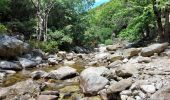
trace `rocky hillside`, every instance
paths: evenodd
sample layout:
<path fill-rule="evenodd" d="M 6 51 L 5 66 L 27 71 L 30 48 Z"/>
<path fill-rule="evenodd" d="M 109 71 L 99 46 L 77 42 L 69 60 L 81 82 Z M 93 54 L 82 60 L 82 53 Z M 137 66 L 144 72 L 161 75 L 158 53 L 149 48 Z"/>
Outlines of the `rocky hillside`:
<path fill-rule="evenodd" d="M 40 50 L 31 50 L 27 44 L 27 46 L 23 45 L 26 44 L 14 37 L 10 37 L 6 36 L 0 38 L 0 54 L 1 58 L 0 65 L 0 99 L 3 100 L 66 100 L 144 100 L 148 99 L 153 100 L 169 100 L 170 68 L 170 58 L 170 48 L 168 43 L 157 44 L 153 44 L 143 48 L 134 48 L 124 49 L 125 45 L 120 43 L 112 45 L 107 46 L 101 45 L 98 49 L 97 47 L 95 52 L 88 54 L 79 53 L 79 54 L 60 51 L 54 54 L 47 54 Z"/>

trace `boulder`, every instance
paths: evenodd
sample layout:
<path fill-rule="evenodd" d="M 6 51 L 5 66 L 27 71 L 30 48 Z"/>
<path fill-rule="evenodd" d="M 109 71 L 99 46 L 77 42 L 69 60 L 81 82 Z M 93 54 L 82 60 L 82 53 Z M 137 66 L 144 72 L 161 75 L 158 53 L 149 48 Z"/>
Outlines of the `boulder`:
<path fill-rule="evenodd" d="M 144 92 L 149 93 L 155 93 L 156 91 L 156 89 L 154 85 L 141 85 L 140 87 Z"/>
<path fill-rule="evenodd" d="M 111 55 L 108 53 L 99 53 L 95 55 L 95 59 L 98 59 L 96 60 L 101 59 L 105 59 L 109 56 Z"/>
<path fill-rule="evenodd" d="M 132 81 L 133 83 L 132 79 L 128 78 L 130 79 L 124 79 L 116 83 L 110 85 L 107 89 L 107 94 L 111 94 L 116 93 L 123 91 L 132 85 Z"/>
<path fill-rule="evenodd" d="M 22 67 L 26 69 L 27 68 L 31 68 L 36 67 L 37 63 L 31 60 L 24 58 L 19 58 L 19 61 Z"/>
<path fill-rule="evenodd" d="M 165 50 L 162 54 L 162 56 L 166 56 L 170 57 L 170 49 L 165 49 Z"/>
<path fill-rule="evenodd" d="M 131 64 L 125 64 L 120 67 L 115 70 L 117 71 L 115 71 L 117 76 L 126 78 L 127 77 L 131 77 L 133 75 L 138 73 L 138 71 L 135 65 Z"/>
<path fill-rule="evenodd" d="M 68 66 L 63 66 L 65 67 L 61 67 L 56 70 L 51 71 L 47 76 L 48 78 L 57 79 L 59 80 L 71 78 L 76 76 L 77 74 L 78 76 L 77 70 L 73 68 Z"/>
<path fill-rule="evenodd" d="M 118 54 L 114 54 L 110 56 L 109 59 L 112 63 L 113 62 L 117 60 L 123 60 L 123 59 L 122 55 Z"/>
<path fill-rule="evenodd" d="M 142 49 L 136 48 L 131 48 L 129 49 L 125 49 L 123 53 L 123 56 L 126 58 L 130 58 L 134 56 L 137 56 L 141 50 Z"/>
<path fill-rule="evenodd" d="M 108 83 L 109 82 L 108 79 L 107 79 L 104 77 L 100 76 L 96 74 L 87 74 L 85 75 L 81 75 L 80 78 L 80 86 L 84 94 L 92 95 L 96 95 L 98 92 L 99 91 L 103 89 Z"/>
<path fill-rule="evenodd" d="M 104 73 L 109 71 L 109 69 L 103 66 L 99 67 L 90 67 L 86 69 L 81 72 L 80 76 L 86 76 L 86 74 L 98 74 L 96 75 L 100 76 Z"/>
<path fill-rule="evenodd" d="M 13 58 L 19 56 L 28 51 L 29 47 L 27 44 L 22 41 L 17 39 L 14 37 L 12 37 L 4 35 L 5 36 L 0 36 L 0 57 L 5 59 L 8 58 L 6 59 Z"/>
<path fill-rule="evenodd" d="M 69 61 L 73 60 L 74 56 L 74 54 L 72 53 L 70 53 L 66 55 L 66 59 Z"/>
<path fill-rule="evenodd" d="M 38 56 L 42 58 L 45 58 L 45 52 L 44 52 L 40 49 L 35 49 L 33 50 L 32 50 L 31 54 L 33 57 L 37 57 Z"/>
<path fill-rule="evenodd" d="M 116 61 L 111 63 L 106 67 L 109 68 L 115 68 L 120 66 L 124 63 L 120 60 L 118 60 Z"/>
<path fill-rule="evenodd" d="M 36 64 L 40 64 L 42 61 L 43 60 L 42 57 L 38 56 L 33 58 L 30 60 L 35 61 Z"/>
<path fill-rule="evenodd" d="M 143 48 L 142 48 L 141 52 L 141 56 L 148 57 L 154 55 L 154 53 L 158 53 L 158 54 L 162 52 L 168 47 L 169 43 L 164 43 L 160 44 L 156 43 L 158 44 L 153 44 L 147 47 Z"/>
<path fill-rule="evenodd" d="M 119 48 L 118 47 L 114 45 L 110 45 L 106 47 L 106 50 L 109 51 L 115 51 Z"/>
<path fill-rule="evenodd" d="M 118 49 L 123 47 L 123 44 L 118 43 L 114 45 L 110 45 L 106 47 L 107 51 L 116 51 Z"/>
<path fill-rule="evenodd" d="M 48 61 L 49 65 L 54 65 L 58 64 L 57 58 L 48 58 Z"/>
<path fill-rule="evenodd" d="M 47 74 L 45 71 L 44 71 L 38 70 L 40 71 L 35 71 L 30 74 L 32 75 L 30 75 L 32 79 L 39 79 L 43 77 L 43 76 Z"/>
<path fill-rule="evenodd" d="M 144 63 L 142 62 L 147 63 L 148 63 L 152 61 L 151 58 L 147 57 L 145 57 L 139 56 L 137 59 L 138 64 L 139 63 Z"/>
<path fill-rule="evenodd" d="M 93 95 L 95 95 L 101 90 L 109 83 L 108 79 L 102 76 L 101 75 L 106 71 L 108 71 L 108 69 L 104 67 L 90 67 L 88 68 L 83 71 L 82 72 L 80 75 L 80 86 L 84 94 Z"/>
<path fill-rule="evenodd" d="M 9 70 L 13 70 L 17 71 L 22 70 L 22 67 L 16 63 L 11 62 L 7 61 L 0 61 L 0 69 Z"/>

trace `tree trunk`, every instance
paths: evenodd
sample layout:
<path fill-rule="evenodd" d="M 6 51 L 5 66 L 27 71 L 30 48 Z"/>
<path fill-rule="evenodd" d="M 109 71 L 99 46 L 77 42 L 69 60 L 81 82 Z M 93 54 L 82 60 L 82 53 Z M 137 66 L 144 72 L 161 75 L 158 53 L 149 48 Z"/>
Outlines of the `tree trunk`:
<path fill-rule="evenodd" d="M 164 31 L 161 19 L 161 11 L 157 6 L 156 0 L 153 0 L 153 7 L 154 13 L 156 17 L 157 24 L 158 28 L 158 33 L 160 42 L 163 42 L 164 40 Z"/>
<path fill-rule="evenodd" d="M 170 5 L 167 4 L 165 7 L 165 32 L 164 36 L 165 34 L 164 38 L 165 36 L 165 41 L 168 42 L 170 42 L 170 17 L 169 19 L 170 15 Z"/>

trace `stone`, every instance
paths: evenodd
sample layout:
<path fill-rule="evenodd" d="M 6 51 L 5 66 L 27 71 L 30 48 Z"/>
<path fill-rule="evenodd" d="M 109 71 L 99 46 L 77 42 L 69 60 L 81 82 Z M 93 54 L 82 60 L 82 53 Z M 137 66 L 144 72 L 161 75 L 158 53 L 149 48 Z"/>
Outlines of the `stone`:
<path fill-rule="evenodd" d="M 152 59 L 148 57 L 144 57 L 140 56 L 137 58 L 137 62 L 140 63 L 149 63 L 153 60 Z"/>
<path fill-rule="evenodd" d="M 106 67 L 109 68 L 116 68 L 122 65 L 124 63 L 120 60 L 116 60 L 116 61 L 111 63 Z"/>
<path fill-rule="evenodd" d="M 151 94 L 150 100 L 169 100 L 170 96 L 170 91 L 169 93 L 170 87 L 169 83 L 168 85 L 165 86 L 161 89 L 156 92 L 152 95 Z"/>
<path fill-rule="evenodd" d="M 105 59 L 109 56 L 111 55 L 108 53 L 103 52 L 105 53 L 99 53 L 95 55 L 95 59 L 98 59 L 96 60 L 101 59 Z"/>
<path fill-rule="evenodd" d="M 87 74 L 85 75 L 80 75 L 80 86 L 84 94 L 93 95 L 95 95 L 107 85 L 109 81 L 104 77 L 100 76 L 96 74 Z"/>
<path fill-rule="evenodd" d="M 40 71 L 35 71 L 30 74 L 32 75 L 30 75 L 32 79 L 39 79 L 46 75 L 47 73 L 44 71 L 38 70 Z"/>
<path fill-rule="evenodd" d="M 103 66 L 99 67 L 90 67 L 86 69 L 81 72 L 80 76 L 86 76 L 88 74 L 98 74 L 96 75 L 101 76 L 103 73 L 108 72 L 109 72 L 109 69 Z"/>
<path fill-rule="evenodd" d="M 117 60 L 123 60 L 123 59 L 122 55 L 118 54 L 114 54 L 109 57 L 110 62 L 113 62 Z"/>
<path fill-rule="evenodd" d="M 32 49 L 31 55 L 34 57 L 38 57 L 45 58 L 45 52 L 44 52 L 40 49 L 34 49 L 33 51 Z"/>
<path fill-rule="evenodd" d="M 143 99 L 147 98 L 146 97 L 146 94 L 141 91 L 139 91 L 138 95 Z"/>
<path fill-rule="evenodd" d="M 141 85 L 140 87 L 144 92 L 148 93 L 152 93 L 156 92 L 156 89 L 154 85 Z"/>
<path fill-rule="evenodd" d="M 71 67 L 67 66 L 62 66 L 64 67 L 61 67 L 56 70 L 51 71 L 47 76 L 48 78 L 57 79 L 59 80 L 71 78 L 77 76 L 78 74 L 77 70 Z"/>
<path fill-rule="evenodd" d="M 36 67 L 37 64 L 35 64 L 37 63 L 33 61 L 25 58 L 19 58 L 19 61 L 21 65 L 24 69 Z"/>
<path fill-rule="evenodd" d="M 59 97 L 54 95 L 38 95 L 37 99 L 35 100 L 58 100 Z"/>
<path fill-rule="evenodd" d="M 16 99 L 17 100 L 19 100 L 22 96 L 24 94 L 30 94 L 30 95 L 39 93 L 43 87 L 38 84 L 39 83 L 32 81 L 34 80 L 29 79 L 28 80 L 16 83 L 17 84 L 7 87 L 1 88 L 0 91 L 0 98 L 3 98 L 9 100 L 13 100 L 15 95 Z"/>
<path fill-rule="evenodd" d="M 128 96 L 126 95 L 120 95 L 121 100 L 127 100 Z"/>
<path fill-rule="evenodd" d="M 122 95 L 126 95 L 131 96 L 132 95 L 132 91 L 130 90 L 125 90 L 120 93 Z"/>
<path fill-rule="evenodd" d="M 0 71 L 0 83 L 3 83 L 6 77 L 6 73 L 1 73 Z"/>
<path fill-rule="evenodd" d="M 69 61 L 73 60 L 74 56 L 74 54 L 72 53 L 70 53 L 66 55 L 66 59 Z"/>
<path fill-rule="evenodd" d="M 153 44 L 147 47 L 143 48 L 142 48 L 141 52 L 141 56 L 148 57 L 154 55 L 154 53 L 158 53 L 158 54 L 162 52 L 168 47 L 169 43 L 161 43 L 163 44 L 156 43 L 158 44 Z"/>
<path fill-rule="evenodd" d="M 49 65 L 54 65 L 58 64 L 57 58 L 48 58 L 48 61 Z"/>
<path fill-rule="evenodd" d="M 69 66 L 71 66 L 75 64 L 75 61 L 66 61 L 65 59 L 64 64 L 64 65 Z"/>
<path fill-rule="evenodd" d="M 49 90 L 41 92 L 41 95 L 54 95 L 59 97 L 60 94 L 59 91 L 50 91 Z"/>
<path fill-rule="evenodd" d="M 103 53 L 107 51 L 106 48 L 107 47 L 103 44 L 100 44 L 98 48 L 98 52 Z"/>
<path fill-rule="evenodd" d="M 91 61 L 93 62 L 89 62 L 88 65 L 89 66 L 95 66 L 99 65 L 98 61 Z"/>
<path fill-rule="evenodd" d="M 126 77 L 124 78 L 128 77 L 132 77 L 131 76 L 138 73 L 138 71 L 135 65 L 131 64 L 125 64 L 120 67 L 115 70 L 117 71 L 115 71 L 117 76 L 122 77 Z"/>
<path fill-rule="evenodd" d="M 136 56 L 140 53 L 141 49 L 137 48 L 132 48 L 128 49 L 125 49 L 123 53 L 124 58 L 130 58 L 134 56 Z"/>
<path fill-rule="evenodd" d="M 128 78 L 129 79 L 124 79 L 116 83 L 110 85 L 107 89 L 107 94 L 111 94 L 116 93 L 123 91 L 132 85 L 132 79 Z"/>
<path fill-rule="evenodd" d="M 17 39 L 17 38 L 5 35 L 2 36 L 0 36 L 0 56 L 1 58 L 5 58 L 9 59 L 10 58 L 14 58 L 21 55 L 26 52 L 27 52 L 29 48 L 26 47 L 29 47 L 25 45 L 27 44 L 22 41 Z"/>
<path fill-rule="evenodd" d="M 144 100 L 139 96 L 135 96 L 135 100 Z"/>
<path fill-rule="evenodd" d="M 30 60 L 35 61 L 36 64 L 40 64 L 41 63 L 43 59 L 39 56 L 33 58 Z"/>
<path fill-rule="evenodd" d="M 108 71 L 108 69 L 104 67 L 90 67 L 86 69 L 81 72 L 80 77 L 80 86 L 84 94 L 93 95 L 95 95 L 101 90 L 109 83 L 108 79 L 102 76 L 101 75 L 106 71 Z"/>
<path fill-rule="evenodd" d="M 10 70 L 14 70 L 17 71 L 22 70 L 22 67 L 16 63 L 11 62 L 7 61 L 0 61 L 0 69 Z"/>
<path fill-rule="evenodd" d="M 119 47 L 118 45 L 108 45 L 106 48 L 107 51 L 115 51 L 120 48 Z"/>

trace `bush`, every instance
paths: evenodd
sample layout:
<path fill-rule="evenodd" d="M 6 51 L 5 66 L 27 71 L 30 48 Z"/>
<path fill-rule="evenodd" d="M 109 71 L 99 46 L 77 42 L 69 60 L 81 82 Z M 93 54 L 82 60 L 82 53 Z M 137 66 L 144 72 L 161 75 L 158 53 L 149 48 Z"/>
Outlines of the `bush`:
<path fill-rule="evenodd" d="M 106 39 L 108 40 L 105 40 L 105 44 L 108 45 L 112 45 L 113 43 L 114 42 L 110 39 Z"/>
<path fill-rule="evenodd" d="M 30 40 L 30 44 L 32 48 L 33 47 L 35 49 L 41 49 L 46 52 L 57 52 L 58 50 L 58 43 L 55 41 L 41 41 L 37 42 L 39 41 Z"/>
<path fill-rule="evenodd" d="M 0 33 L 6 33 L 7 32 L 7 28 L 2 24 L 0 22 Z"/>

